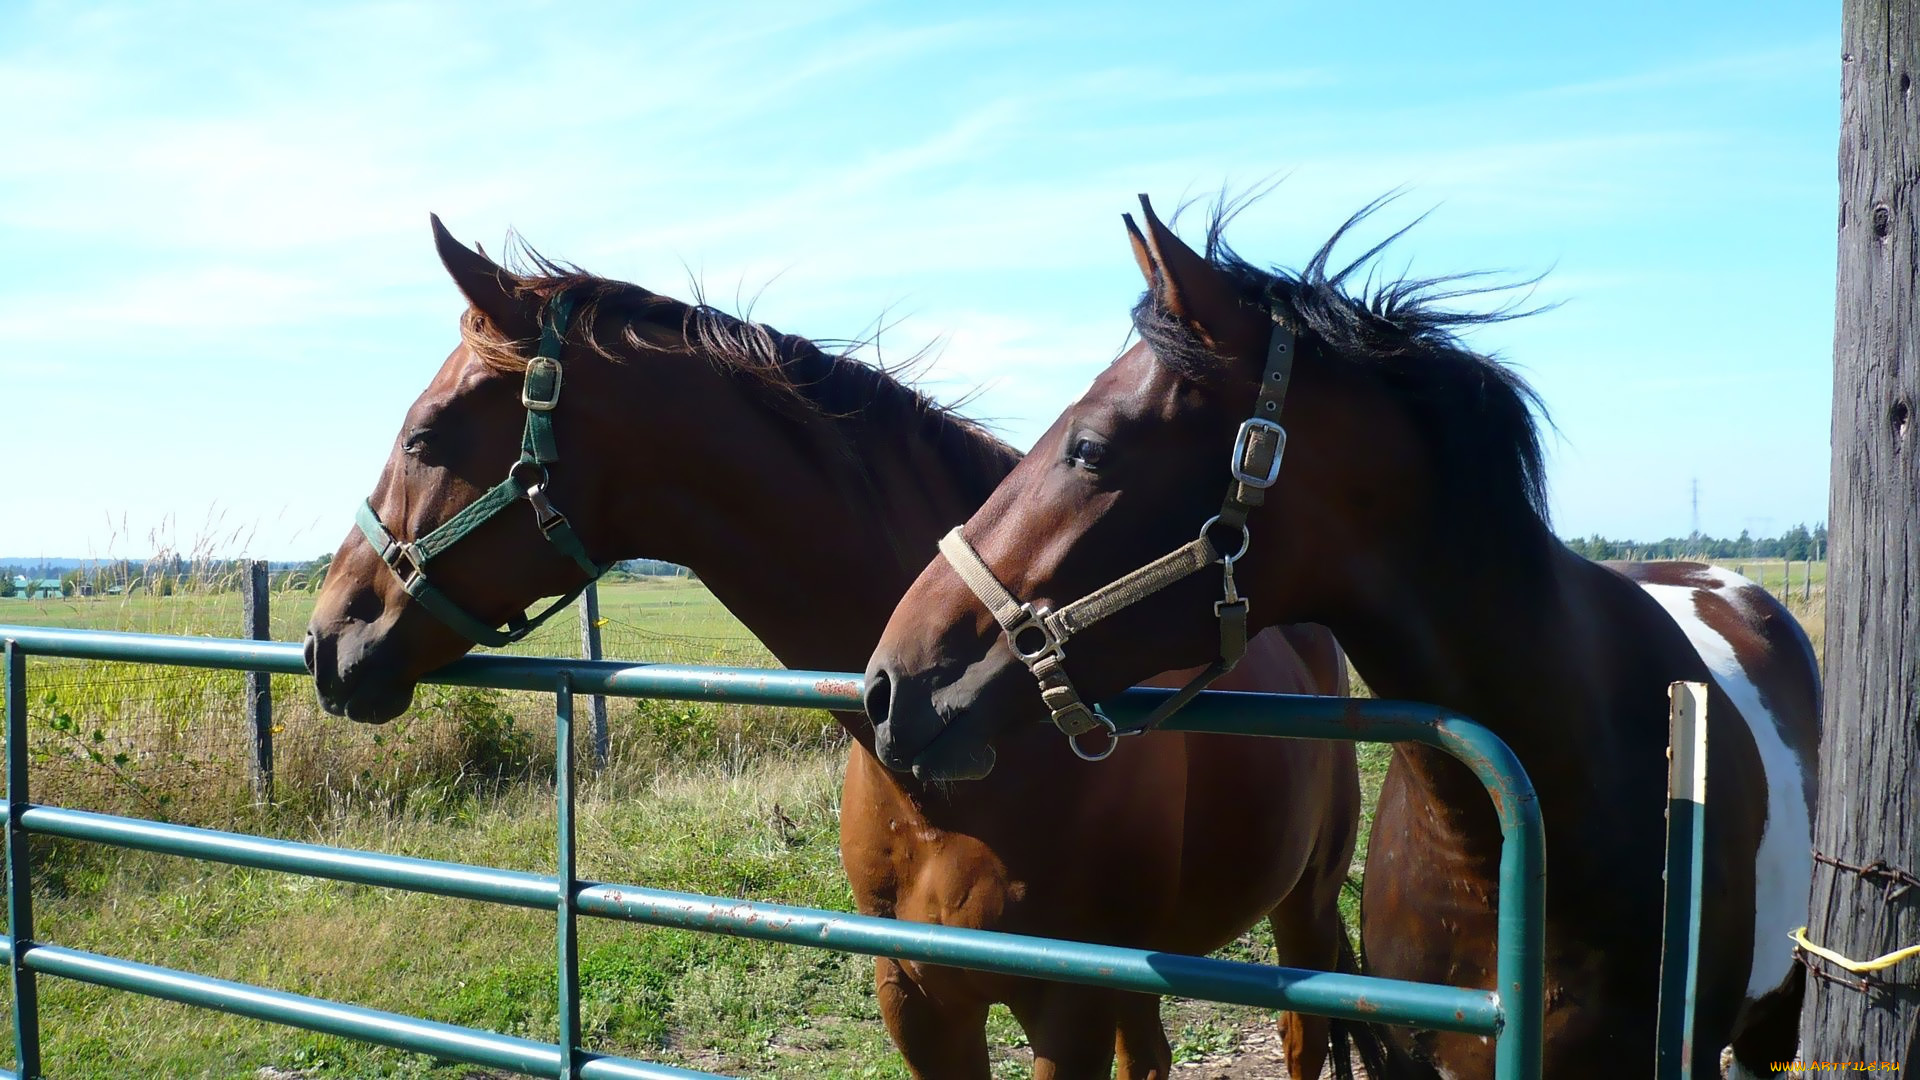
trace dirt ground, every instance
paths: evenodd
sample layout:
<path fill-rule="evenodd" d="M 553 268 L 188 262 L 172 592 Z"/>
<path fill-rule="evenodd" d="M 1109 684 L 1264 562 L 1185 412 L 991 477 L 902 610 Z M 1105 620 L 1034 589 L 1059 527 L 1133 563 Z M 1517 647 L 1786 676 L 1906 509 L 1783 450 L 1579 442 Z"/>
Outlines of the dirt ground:
<path fill-rule="evenodd" d="M 1271 1022 L 1246 1026 L 1240 1031 L 1236 1046 L 1231 1050 L 1196 1061 L 1177 1064 L 1172 1073 L 1174 1080 L 1293 1080 L 1284 1063 L 1280 1037 Z M 1334 1074 L 1331 1063 L 1322 1071 L 1322 1080 L 1331 1080 Z"/>

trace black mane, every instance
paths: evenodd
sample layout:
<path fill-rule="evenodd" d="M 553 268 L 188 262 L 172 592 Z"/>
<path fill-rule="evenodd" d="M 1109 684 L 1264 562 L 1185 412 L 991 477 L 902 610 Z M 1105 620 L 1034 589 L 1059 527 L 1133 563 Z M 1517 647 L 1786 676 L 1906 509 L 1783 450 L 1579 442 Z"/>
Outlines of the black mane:
<path fill-rule="evenodd" d="M 1539 280 L 1484 284 L 1485 271 L 1432 277 L 1374 277 L 1375 257 L 1419 222 L 1404 226 L 1335 273 L 1327 270 L 1333 250 L 1349 231 L 1391 199 L 1391 195 L 1371 202 L 1347 219 L 1299 270 L 1261 269 L 1235 253 L 1223 240 L 1223 229 L 1240 207 L 1222 200 L 1209 216 L 1205 256 L 1237 289 L 1244 303 L 1280 313 L 1303 332 L 1302 351 L 1364 369 L 1392 394 L 1434 449 L 1440 476 L 1465 508 L 1487 516 L 1460 524 L 1476 531 L 1529 520 L 1544 526 L 1549 513 L 1538 421 L 1546 418 L 1544 406 L 1525 379 L 1504 364 L 1466 348 L 1455 335 L 1461 329 L 1535 314 L 1509 303 L 1488 311 L 1455 311 L 1436 306 L 1451 300 L 1528 288 Z M 1135 328 L 1161 361 L 1177 370 L 1198 373 L 1220 363 L 1185 321 L 1171 314 L 1151 290 L 1133 310 Z M 1359 293 L 1348 293 L 1345 282 L 1363 267 L 1369 271 Z"/>

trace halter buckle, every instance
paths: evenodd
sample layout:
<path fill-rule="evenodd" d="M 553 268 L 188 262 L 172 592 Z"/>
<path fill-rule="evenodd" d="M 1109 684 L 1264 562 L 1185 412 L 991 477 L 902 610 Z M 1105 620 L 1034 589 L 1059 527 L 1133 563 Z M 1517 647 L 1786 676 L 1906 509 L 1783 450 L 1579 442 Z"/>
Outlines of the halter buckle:
<path fill-rule="evenodd" d="M 543 356 L 535 356 L 529 360 L 522 389 L 521 403 L 526 410 L 537 412 L 546 412 L 554 410 L 558 404 L 563 378 L 563 368 L 557 359 Z M 542 386 L 536 386 L 536 379 L 541 380 Z M 550 375 L 550 383 L 545 381 Z"/>
<path fill-rule="evenodd" d="M 405 581 L 409 581 L 413 578 L 424 578 L 427 560 L 419 551 L 415 543 L 394 539 L 382 554 L 382 559 Z M 401 573 L 401 561 L 404 560 L 408 573 Z"/>
<path fill-rule="evenodd" d="M 1049 611 L 1043 607 L 1037 608 L 1030 602 L 1020 604 L 1017 617 L 1004 631 L 1010 649 L 1030 668 L 1050 657 L 1064 661 L 1064 651 L 1062 643 L 1046 620 Z M 1030 629 L 1037 630 L 1044 640 L 1039 648 L 1031 651 L 1023 650 L 1020 644 L 1020 635 Z"/>
<path fill-rule="evenodd" d="M 1276 481 L 1280 470 L 1287 437 L 1285 429 L 1274 421 L 1259 417 L 1251 417 L 1241 424 L 1234 443 L 1230 465 L 1230 473 L 1237 482 L 1256 489 L 1270 488 Z M 1270 432 L 1274 439 L 1273 453 L 1263 475 L 1247 471 L 1247 456 L 1253 445 L 1253 436 L 1256 431 Z"/>
<path fill-rule="evenodd" d="M 416 564 L 410 573 L 401 578 L 403 590 L 408 596 L 417 598 L 428 586 L 428 581 L 425 569 Z"/>

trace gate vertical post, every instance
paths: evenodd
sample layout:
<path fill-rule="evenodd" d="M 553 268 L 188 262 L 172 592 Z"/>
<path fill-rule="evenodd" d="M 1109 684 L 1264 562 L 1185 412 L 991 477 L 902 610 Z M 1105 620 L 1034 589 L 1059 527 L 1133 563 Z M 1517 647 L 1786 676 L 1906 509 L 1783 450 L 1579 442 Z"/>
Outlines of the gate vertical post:
<path fill-rule="evenodd" d="M 4 644 L 6 675 L 6 754 L 8 818 L 6 844 L 8 899 L 8 937 L 14 1010 L 14 1039 L 17 1071 L 21 1080 L 37 1080 L 41 1073 L 36 976 L 22 963 L 33 935 L 30 865 L 27 835 L 21 824 L 22 811 L 29 805 L 25 652 L 10 638 Z"/>
<path fill-rule="evenodd" d="M 1707 749 L 1707 689 L 1704 683 L 1676 682 L 1670 684 L 1670 766 L 1665 884 L 1665 915 L 1657 1016 L 1656 1077 L 1660 1080 L 1689 1080 L 1693 1075 L 1694 1009 L 1698 978 L 1698 943 L 1702 905 Z"/>
<path fill-rule="evenodd" d="M 577 1080 L 580 1061 L 580 1024 L 578 982 L 578 944 L 575 899 L 578 886 L 576 868 L 574 819 L 573 694 L 570 675 L 560 675 L 555 692 L 556 750 L 558 955 L 559 971 L 558 1032 L 560 1048 L 560 1080 Z"/>
<path fill-rule="evenodd" d="M 1450 750 L 1474 771 L 1488 791 L 1501 824 L 1502 844 L 1498 891 L 1496 986 L 1504 1021 L 1495 1043 L 1495 1076 L 1501 1080 L 1541 1080 L 1544 1049 L 1546 848 L 1538 798 L 1523 766 L 1507 745 L 1487 729 L 1474 724 L 1459 728 L 1444 717 L 1436 727 L 1439 738 L 1434 744 Z"/>

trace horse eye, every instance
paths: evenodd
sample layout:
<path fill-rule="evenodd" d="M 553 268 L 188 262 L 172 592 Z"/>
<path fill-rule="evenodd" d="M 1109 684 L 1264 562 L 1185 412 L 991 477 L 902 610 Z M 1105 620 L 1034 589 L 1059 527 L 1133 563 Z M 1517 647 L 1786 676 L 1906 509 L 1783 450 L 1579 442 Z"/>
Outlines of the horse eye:
<path fill-rule="evenodd" d="M 430 447 L 434 436 L 432 431 L 424 429 L 416 429 L 408 434 L 403 444 L 403 452 L 411 456 L 419 456 Z"/>
<path fill-rule="evenodd" d="M 1080 438 L 1073 444 L 1069 457 L 1070 462 L 1091 470 L 1099 467 L 1105 452 L 1105 446 L 1102 442 L 1089 438 Z"/>

